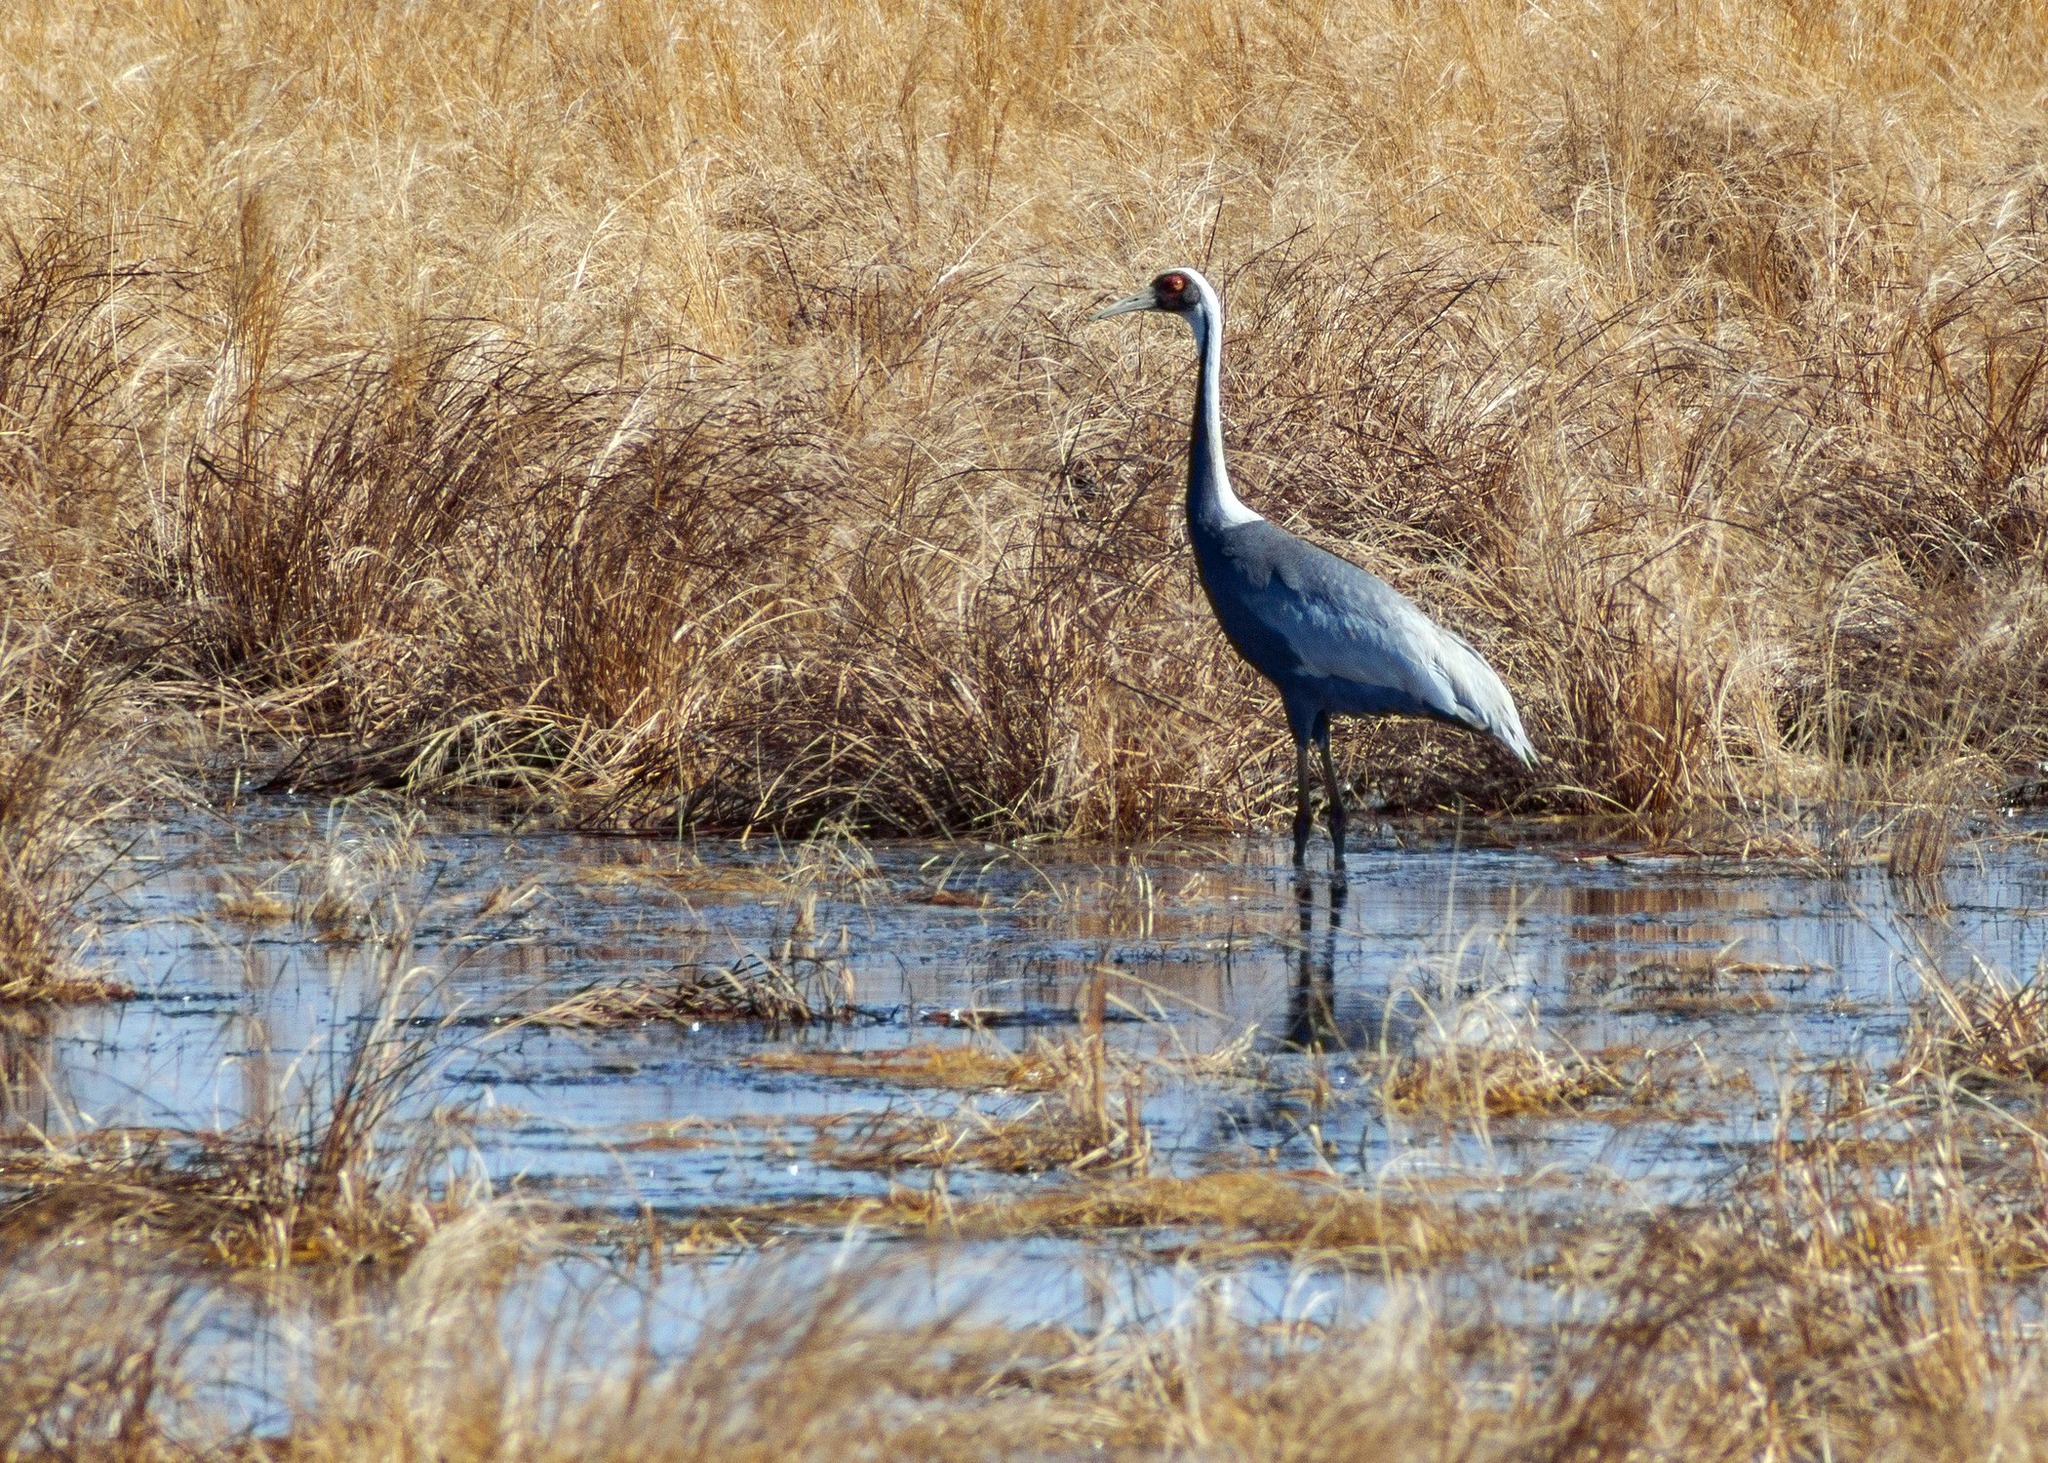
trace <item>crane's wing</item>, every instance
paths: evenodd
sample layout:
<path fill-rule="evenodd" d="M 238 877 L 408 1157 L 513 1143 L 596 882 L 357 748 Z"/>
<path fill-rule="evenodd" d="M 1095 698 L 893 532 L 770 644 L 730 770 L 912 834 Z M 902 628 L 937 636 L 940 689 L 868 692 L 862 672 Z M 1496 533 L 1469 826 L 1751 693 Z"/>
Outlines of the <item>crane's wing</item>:
<path fill-rule="evenodd" d="M 1296 674 L 1358 686 L 1362 692 L 1391 691 L 1436 715 L 1493 736 L 1526 765 L 1535 755 L 1508 690 L 1468 641 L 1431 621 L 1415 604 L 1376 576 L 1262 519 L 1229 531 L 1225 552 L 1243 576 L 1246 590 L 1244 609 L 1294 658 Z"/>

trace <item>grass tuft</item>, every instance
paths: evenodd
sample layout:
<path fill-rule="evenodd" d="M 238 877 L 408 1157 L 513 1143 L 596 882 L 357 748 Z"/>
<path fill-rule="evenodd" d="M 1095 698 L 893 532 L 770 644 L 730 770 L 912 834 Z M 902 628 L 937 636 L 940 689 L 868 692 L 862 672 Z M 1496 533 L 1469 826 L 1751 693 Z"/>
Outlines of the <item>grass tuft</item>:
<path fill-rule="evenodd" d="M 757 1053 L 743 1059 L 746 1065 L 757 1069 L 876 1081 L 907 1087 L 974 1091 L 1045 1092 L 1067 1083 L 1074 1062 L 1068 1045 L 1040 1039 L 1022 1054 L 993 1046 L 957 1044 L 945 1045 L 922 1044 L 899 1048 L 861 1051 L 799 1050 Z"/>
<path fill-rule="evenodd" d="M 2024 984 L 1980 962 L 1971 981 L 1951 981 L 1928 965 L 1919 971 L 1935 1002 L 1929 1018 L 1918 1021 L 1901 1068 L 1909 1076 L 1950 1077 L 1972 1082 L 2022 1081 L 2038 1083 L 2048 1081 L 2048 991 L 2041 985 L 2041 971 Z"/>
<path fill-rule="evenodd" d="M 1584 1112 L 1598 1103 L 1616 1107 L 1638 1107 L 1656 1102 L 1667 1089 L 1654 1076 L 1654 1056 L 1636 1051 L 1554 1055 L 1530 1046 L 1500 1048 L 1452 1049 L 1431 1056 L 1397 1059 L 1382 1078 L 1381 1098 L 1391 1111 L 1454 1118 L 1483 1114 L 1487 1117 L 1511 1118 Z"/>
<path fill-rule="evenodd" d="M 800 1025 L 837 1020 L 851 1013 L 842 985 L 814 965 L 795 968 L 751 956 L 727 968 L 694 967 L 681 973 L 672 984 L 625 982 L 591 986 L 559 1000 L 524 1019 L 538 1025 L 577 1028 L 600 1028 L 657 1023 L 752 1021 L 778 1026 Z"/>

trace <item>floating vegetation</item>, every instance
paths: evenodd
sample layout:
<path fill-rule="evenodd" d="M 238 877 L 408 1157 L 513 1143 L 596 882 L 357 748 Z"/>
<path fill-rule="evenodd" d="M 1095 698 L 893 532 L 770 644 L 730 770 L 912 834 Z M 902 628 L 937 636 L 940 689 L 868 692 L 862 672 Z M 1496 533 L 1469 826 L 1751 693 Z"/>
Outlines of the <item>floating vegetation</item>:
<path fill-rule="evenodd" d="M 996 1116 L 970 1106 L 943 1118 L 894 1114 L 823 1122 L 810 1152 L 816 1161 L 830 1166 L 891 1172 L 903 1169 L 969 1166 L 1004 1173 L 1041 1173 L 1058 1170 L 1075 1173 L 1142 1172 L 1150 1163 L 1151 1137 L 1145 1128 L 1135 1086 L 1126 1086 L 1118 1108 L 1087 1112 L 1041 1101 L 1012 1116 Z"/>
<path fill-rule="evenodd" d="M 293 904 L 273 889 L 257 885 L 239 884 L 218 898 L 214 910 L 221 918 L 245 924 L 262 925 L 287 921 L 293 917 Z"/>
<path fill-rule="evenodd" d="M 1656 1053 L 1637 1050 L 1554 1054 L 1529 1045 L 1500 1047 L 1451 1047 L 1432 1055 L 1395 1059 L 1385 1070 L 1380 1091 L 1388 1109 L 1455 1119 L 1476 1116 L 1509 1118 L 1585 1112 L 1597 1104 L 1633 1108 L 1656 1102 L 1667 1090 L 1654 1073 Z"/>
<path fill-rule="evenodd" d="M 1127 1057 L 1110 1053 L 1102 1033 L 1101 978 L 1090 983 L 1089 1034 L 1061 1043 L 1040 1041 L 1010 1067 L 1028 1084 L 1022 1090 L 1044 1094 L 1017 1113 L 997 1116 L 968 1105 L 945 1117 L 888 1113 L 822 1123 L 812 1152 L 818 1161 L 836 1167 L 891 1171 L 907 1167 L 938 1168 L 966 1165 L 1002 1172 L 1144 1173 L 1151 1161 L 1152 1139 L 1142 1113 L 1143 1075 Z"/>
<path fill-rule="evenodd" d="M 105 975 L 74 968 L 61 968 L 55 971 L 37 971 L 0 980 L 0 1006 L 49 1004 L 53 1005 L 80 1004 L 131 1000 L 137 993 L 132 985 Z"/>
<path fill-rule="evenodd" d="M 1321 1172 L 1239 1169 L 1184 1176 L 1101 1175 L 994 1198 L 958 1199 L 941 1188 L 893 1187 L 884 1198 L 793 1201 L 701 1211 L 665 1237 L 684 1245 L 755 1245 L 791 1232 L 863 1228 L 941 1233 L 963 1239 L 1088 1236 L 1132 1232 L 1149 1236 L 1164 1256 L 1213 1262 L 1270 1255 L 1327 1263 L 1426 1265 L 1481 1253 L 1508 1254 L 1539 1241 L 1548 1232 L 1496 1207 L 1444 1204 L 1426 1194 L 1395 1188 L 1363 1189 Z"/>
<path fill-rule="evenodd" d="M 794 967 L 751 956 L 726 967 L 694 966 L 679 972 L 671 983 L 621 981 L 589 986 L 522 1019 L 529 1024 L 573 1028 L 601 1028 L 655 1023 L 756 1022 L 787 1026 L 842 1019 L 853 1012 L 844 980 L 813 961 Z"/>
<path fill-rule="evenodd" d="M 743 1059 L 745 1065 L 758 1069 L 883 1082 L 906 1087 L 979 1091 L 1043 1092 L 1069 1082 L 1076 1057 L 1068 1044 L 1038 1039 L 1022 1052 L 978 1044 L 920 1045 L 886 1049 L 851 1051 L 804 1049 L 756 1053 Z"/>

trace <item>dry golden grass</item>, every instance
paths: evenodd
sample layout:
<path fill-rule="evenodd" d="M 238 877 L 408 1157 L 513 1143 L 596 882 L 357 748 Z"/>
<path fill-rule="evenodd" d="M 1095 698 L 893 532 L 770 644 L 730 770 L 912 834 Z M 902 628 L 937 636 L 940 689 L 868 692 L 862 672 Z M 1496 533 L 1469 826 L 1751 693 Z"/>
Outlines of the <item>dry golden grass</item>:
<path fill-rule="evenodd" d="M 1013 1115 L 990 1114 L 970 1105 L 944 1117 L 894 1113 L 860 1119 L 822 1123 L 809 1153 L 816 1161 L 832 1167 L 897 1172 L 905 1169 L 969 1167 L 1013 1174 L 1143 1172 L 1150 1160 L 1151 1142 L 1133 1084 L 1124 1088 L 1122 1111 L 1076 1109 L 1065 1103 L 1038 1102 Z"/>
<path fill-rule="evenodd" d="M 535 1025 L 575 1028 L 599 1028 L 665 1022 L 686 1024 L 708 1021 L 757 1021 L 779 1026 L 836 1020 L 850 1012 L 843 978 L 814 962 L 776 962 L 749 956 L 728 967 L 689 966 L 668 982 L 632 981 L 595 985 L 562 998 L 522 1019 Z"/>
<path fill-rule="evenodd" d="M 1169 330 L 1081 330 L 1084 309 L 1177 259 L 1218 276 L 1233 308 L 1229 428 L 1246 496 L 1418 594 L 1501 665 L 1550 761 L 1527 782 L 1474 741 L 1410 727 L 1349 736 L 1351 776 L 1393 807 L 1590 808 L 1674 837 L 1818 802 L 1883 810 L 1908 871 L 1933 866 L 1951 828 L 1929 801 L 2031 796 L 2048 739 L 2048 396 L 2039 110 L 2048 85 L 2048 14 L 2028 2 L 1465 5 L 920 7 L 622 2 L 508 13 L 463 6 L 22 2 L 0 19 L 10 139 L 0 173 L 0 609 L 7 625 L 140 625 L 154 695 L 205 710 L 213 760 L 285 786 L 499 790 L 667 826 L 957 828 L 1129 834 L 1264 821 L 1287 790 L 1279 717 L 1200 607 L 1176 517 L 1188 351 Z"/>
<path fill-rule="evenodd" d="M 1532 1045 L 1518 1043 L 1500 1047 L 1454 1047 L 1426 1056 L 1396 1059 L 1382 1076 L 1381 1099 L 1390 1111 L 1445 1117 L 1521 1117 L 1583 1112 L 1597 1105 L 1615 1108 L 1639 1108 L 1653 1104 L 1669 1089 L 1657 1079 L 1654 1056 L 1637 1050 L 1555 1054 Z"/>
<path fill-rule="evenodd" d="M 799 1201 L 707 1211 L 664 1238 L 686 1250 L 717 1245 L 758 1245 L 790 1233 L 871 1229 L 970 1240 L 1056 1237 L 1089 1239 L 1135 1233 L 1167 1256 L 1205 1262 L 1275 1255 L 1305 1264 L 1417 1269 L 1476 1255 L 1519 1255 L 1550 1228 L 1495 1207 L 1462 1209 L 1419 1194 L 1351 1188 L 1320 1172 L 1224 1170 L 1189 1176 L 1120 1176 L 1107 1167 L 1084 1180 L 987 1199 L 956 1199 L 940 1188 L 894 1188 L 883 1198 Z"/>
<path fill-rule="evenodd" d="M 2043 990 L 2041 969 L 2024 984 L 1980 961 L 1971 980 L 1946 979 L 1931 962 L 1918 965 L 1918 972 L 1932 999 L 1932 1008 L 1918 1019 L 1901 1065 L 1901 1077 L 1993 1083 L 2001 1080 L 2048 1081 L 2048 990 Z"/>
<path fill-rule="evenodd" d="M 980 1044 L 921 1044 L 898 1048 L 858 1051 L 803 1049 L 757 1053 L 743 1059 L 746 1066 L 767 1070 L 879 1081 L 907 1087 L 976 1091 L 1043 1092 L 1067 1083 L 1075 1060 L 1068 1044 L 1038 1039 L 1023 1053 Z"/>
<path fill-rule="evenodd" d="M 818 1161 L 832 1166 L 893 1171 L 907 1167 L 945 1169 L 960 1163 L 1008 1173 L 1037 1173 L 1144 1174 L 1154 1146 L 1143 1116 L 1144 1077 L 1132 1060 L 1108 1047 L 1104 1034 L 1107 978 L 1099 975 L 1087 983 L 1082 996 L 1082 1035 L 1062 1042 L 1036 1041 L 1030 1052 L 998 1069 L 1022 1078 L 1024 1091 L 1041 1094 L 1020 1112 L 993 1116 L 968 1103 L 946 1118 L 893 1112 L 821 1124 L 812 1151 Z"/>
<path fill-rule="evenodd" d="M 97 829 L 118 809 L 120 793 L 132 788 L 115 770 L 115 739 L 107 723 L 118 716 L 120 675 L 100 660 L 105 651 L 88 635 L 72 635 L 0 621 L 0 1005 L 122 999 L 134 993 L 123 983 L 80 967 L 76 952 L 83 924 L 82 902 L 113 860 Z"/>
<path fill-rule="evenodd" d="M 625 1250 L 668 1257 L 862 1229 L 945 1240 L 1138 1237 L 1159 1258 L 1236 1268 L 1248 1260 L 1363 1271 L 1388 1297 L 1369 1317 L 1342 1320 L 1313 1305 L 1285 1320 L 1247 1321 L 1204 1284 L 1182 1310 L 1076 1330 L 931 1309 L 925 1260 L 860 1264 L 836 1233 L 829 1268 L 751 1269 L 710 1292 L 704 1324 L 661 1348 L 620 1318 L 655 1300 L 632 1291 L 634 1268 L 598 1267 L 599 1291 L 525 1284 L 534 1264 L 587 1248 L 586 1226 L 536 1227 L 532 1211 L 491 1205 L 428 1226 L 408 1266 L 380 1286 L 335 1288 L 295 1345 L 312 1351 L 289 1392 L 290 1420 L 262 1456 L 301 1459 L 807 1458 L 1172 1457 L 1305 1461 L 1356 1458 L 1362 1434 L 1406 1458 L 1596 1460 L 1864 1457 L 1944 1460 L 2030 1457 L 2048 1410 L 2040 1339 L 2013 1306 L 2048 1268 L 2040 1199 L 2048 1141 L 2013 1114 L 1919 1098 L 1843 1068 L 1809 1117 L 1786 1124 L 1709 1203 L 1557 1222 L 1509 1190 L 1478 1204 L 1417 1189 L 1352 1187 L 1325 1174 L 1262 1171 L 1066 1180 L 981 1200 L 952 1200 L 944 1189 L 703 1213 L 688 1225 L 628 1224 Z M 232 1457 L 236 1425 L 192 1404 L 182 1355 L 193 1333 L 173 1302 L 190 1276 L 164 1267 L 162 1249 L 76 1225 L 10 1236 L 0 1271 L 0 1443 L 12 1457 Z M 1547 1286 L 1556 1311 L 1527 1310 L 1527 1285 Z"/>
<path fill-rule="evenodd" d="M 13 1249 L 65 1237 L 122 1243 L 154 1256 L 179 1255 L 216 1267 L 269 1269 L 396 1260 L 412 1252 L 449 1211 L 381 1178 L 368 1186 L 320 1168 L 315 1155 L 289 1138 L 113 1129 L 82 1139 L 17 1143 L 0 1150 L 0 1183 L 9 1195 L 0 1205 L 0 1242 Z"/>
<path fill-rule="evenodd" d="M 1249 500 L 1411 590 L 1501 665 L 1549 762 L 1525 780 L 1474 741 L 1415 726 L 1346 733 L 1347 774 L 1390 809 L 1583 810 L 1697 846 L 1801 847 L 1828 869 L 1879 856 L 1905 881 L 1939 872 L 1970 804 L 2041 798 L 2048 707 L 2048 9 L 2037 0 L 1267 4 L 933 5 L 635 0 L 551 6 L 15 0 L 0 24 L 0 996 L 66 995 L 97 817 L 160 762 L 277 786 L 501 794 L 663 828 L 952 829 L 1127 835 L 1268 823 L 1288 790 L 1278 715 L 1207 621 L 1177 523 L 1188 348 L 1168 329 L 1083 331 L 1083 311 L 1170 262 L 1196 261 L 1228 291 L 1232 462 Z M 1927 1075 L 2038 1076 L 2039 1006 L 2010 984 L 1943 1002 L 1921 1069 L 1772 1146 L 1729 1199 L 1547 1256 L 1567 1319 L 1550 1328 L 1471 1325 L 1403 1275 L 1449 1243 L 1420 1212 L 1278 1176 L 1061 1182 L 998 1232 L 1171 1224 L 1277 1254 L 1353 1251 L 1390 1274 L 1397 1303 L 1365 1327 L 1253 1329 L 1213 1313 L 1081 1338 L 886 1321 L 855 1282 L 745 1294 L 680 1354 L 491 1345 L 519 1241 L 492 1215 L 437 1228 L 382 1310 L 318 1325 L 324 1360 L 281 1437 L 257 1444 L 173 1406 L 178 1277 L 80 1223 L 271 1263 L 361 1248 L 325 1217 L 368 1152 L 374 1101 L 210 1172 L 46 1147 L 20 1179 L 0 1292 L 0 1458 L 550 1459 L 1107 1457 L 1524 1459 L 2039 1458 L 2048 1428 L 2048 1360 L 2013 1290 L 2041 1268 L 2039 1119 Z M 1137 1166 L 1144 1127 L 1097 1059 L 1056 1105 L 1115 1170 Z M 362 886 L 341 882 L 323 917 L 339 935 L 369 929 Z M 379 1200 L 416 1217 L 412 1181 L 386 1175 Z M 1452 1086 L 1489 1110 L 1485 1055 Z"/>

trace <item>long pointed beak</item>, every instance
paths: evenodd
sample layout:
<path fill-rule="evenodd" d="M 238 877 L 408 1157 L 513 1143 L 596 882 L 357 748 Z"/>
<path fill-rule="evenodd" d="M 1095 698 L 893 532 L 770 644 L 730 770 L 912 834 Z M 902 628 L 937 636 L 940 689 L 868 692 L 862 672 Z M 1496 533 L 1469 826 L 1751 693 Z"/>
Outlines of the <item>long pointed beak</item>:
<path fill-rule="evenodd" d="M 1148 288 L 1094 312 L 1088 319 L 1098 321 L 1121 314 L 1158 308 L 1155 290 Z"/>

